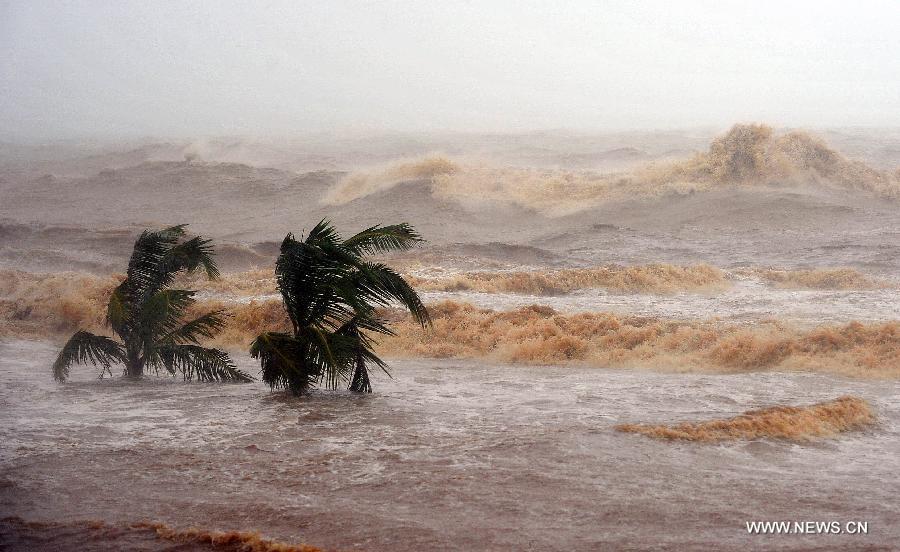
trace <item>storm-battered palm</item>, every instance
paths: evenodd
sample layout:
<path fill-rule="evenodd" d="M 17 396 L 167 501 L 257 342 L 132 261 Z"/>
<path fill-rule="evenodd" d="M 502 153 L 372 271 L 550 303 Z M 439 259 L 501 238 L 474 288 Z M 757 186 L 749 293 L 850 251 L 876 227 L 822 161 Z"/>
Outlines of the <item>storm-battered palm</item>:
<path fill-rule="evenodd" d="M 385 265 L 364 260 L 363 255 L 408 249 L 422 240 L 409 224 L 371 227 L 343 241 L 329 222 L 323 219 L 301 242 L 289 233 L 282 243 L 275 269 L 276 281 L 292 326 L 292 334 L 270 332 L 259 335 L 251 345 L 251 355 L 260 360 L 263 380 L 273 388 L 286 388 L 299 395 L 312 386 L 322 384 L 334 390 L 341 382 L 349 383 L 350 391 L 371 392 L 368 368 L 371 363 L 385 370 L 387 365 L 374 353 L 371 334 L 393 335 L 392 331 L 376 313 L 376 308 L 396 302 L 408 309 L 414 318 L 424 326 L 430 322 L 427 310 L 416 293 L 401 276 Z"/>
<path fill-rule="evenodd" d="M 224 351 L 200 346 L 200 339 L 214 336 L 224 325 L 223 312 L 215 311 L 186 322 L 184 316 L 194 302 L 194 291 L 168 288 L 179 273 L 203 270 L 209 278 L 215 278 L 220 274 L 213 259 L 210 241 L 197 237 L 185 239 L 184 224 L 155 232 L 144 231 L 135 243 L 125 279 L 111 294 L 107 308 L 106 323 L 122 341 L 81 331 L 73 335 L 63 348 L 53 366 L 54 378 L 65 382 L 71 364 L 88 362 L 101 365 L 104 372 L 111 373 L 110 366 L 114 363 L 124 364 L 126 376 L 140 377 L 146 368 L 158 373 L 162 369 L 173 375 L 180 371 L 186 380 L 193 379 L 204 381 L 251 381 L 250 377 L 238 370 Z"/>

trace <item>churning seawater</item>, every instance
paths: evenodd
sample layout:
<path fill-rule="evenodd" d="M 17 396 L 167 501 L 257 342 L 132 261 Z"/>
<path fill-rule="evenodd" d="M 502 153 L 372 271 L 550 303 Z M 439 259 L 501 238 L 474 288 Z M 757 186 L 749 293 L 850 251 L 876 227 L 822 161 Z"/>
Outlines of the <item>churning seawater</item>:
<path fill-rule="evenodd" d="M 283 541 L 299 541 L 329 548 L 371 550 L 593 550 L 613 548 L 726 550 L 834 548 L 891 549 L 900 539 L 900 482 L 900 390 L 895 382 L 851 380 L 820 374 L 770 372 L 734 375 L 672 374 L 576 367 L 498 365 L 456 360 L 406 360 L 392 362 L 393 379 L 377 377 L 372 395 L 320 391 L 296 400 L 259 385 L 196 384 L 153 378 L 137 383 L 117 378 L 98 380 L 94 368 L 76 368 L 72 383 L 53 383 L 49 368 L 57 349 L 49 343 L 8 340 L 0 343 L 0 508 L 5 516 L 56 521 L 99 519 L 109 522 L 159 521 L 178 527 L 252 530 Z M 871 429 L 801 444 L 776 440 L 739 441 L 716 444 L 659 441 L 613 430 L 616 423 L 671 422 L 727 417 L 754 408 L 776 404 L 807 404 L 829 399 L 848 393 L 870 401 L 879 420 Z M 750 536 L 745 521 L 869 521 L 869 535 Z M 238 356 L 239 365 L 252 372 L 251 359 Z"/>

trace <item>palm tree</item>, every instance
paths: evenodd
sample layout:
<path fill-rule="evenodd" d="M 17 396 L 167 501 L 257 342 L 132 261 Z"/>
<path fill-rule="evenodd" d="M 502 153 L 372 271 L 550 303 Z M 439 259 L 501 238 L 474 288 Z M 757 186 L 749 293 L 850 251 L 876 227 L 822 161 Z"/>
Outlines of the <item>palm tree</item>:
<path fill-rule="evenodd" d="M 144 231 L 135 243 L 125 279 L 111 294 L 107 308 L 106 323 L 122 341 L 84 331 L 76 332 L 61 350 L 53 366 L 55 380 L 62 382 L 68 377 L 71 363 L 89 363 L 102 365 L 101 375 L 111 373 L 110 366 L 113 362 L 124 364 L 126 376 L 137 378 L 148 368 L 157 373 L 162 369 L 173 375 L 180 371 L 185 380 L 251 382 L 248 375 L 237 369 L 227 354 L 221 350 L 200 346 L 200 338 L 212 338 L 225 324 L 223 311 L 215 311 L 186 322 L 182 319 L 194 302 L 195 291 L 169 288 L 178 274 L 202 269 L 211 280 L 219 276 L 209 241 L 196 236 L 185 240 L 185 224 L 154 232 Z"/>
<path fill-rule="evenodd" d="M 395 335 L 375 310 L 395 302 L 406 308 L 423 327 L 431 322 L 428 313 L 417 294 L 401 276 L 383 264 L 366 261 L 364 255 L 407 249 L 424 240 L 407 224 L 371 227 L 343 241 L 329 220 L 321 220 L 302 241 L 288 234 L 282 243 L 275 268 L 276 282 L 292 327 L 292 333 L 267 332 L 258 336 L 251 345 L 251 356 L 260 360 L 263 380 L 274 389 L 289 389 L 294 395 L 301 395 L 313 386 L 322 384 L 333 390 L 342 382 L 349 382 L 348 389 L 358 392 L 372 392 L 368 368 L 371 363 L 387 371 L 385 363 L 375 354 L 372 334 Z"/>

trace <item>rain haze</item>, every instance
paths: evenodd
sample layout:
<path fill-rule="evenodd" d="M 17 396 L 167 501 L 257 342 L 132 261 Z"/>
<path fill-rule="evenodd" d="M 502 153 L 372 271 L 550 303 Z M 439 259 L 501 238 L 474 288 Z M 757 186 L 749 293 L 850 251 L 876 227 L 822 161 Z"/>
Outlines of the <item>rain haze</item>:
<path fill-rule="evenodd" d="M 0 1 L 0 551 L 362 552 L 680 550 L 895 550 L 900 539 L 900 76 L 900 12 L 897 2 L 566 1 L 458 2 Z"/>
<path fill-rule="evenodd" d="M 759 120 L 786 126 L 900 125 L 900 10 L 891 2 L 548 2 L 3 2 L 0 11 L 0 125 L 7 137 L 46 138 L 123 135 L 194 136 L 200 134 L 290 135 L 333 130 L 398 130 L 515 131 L 554 128 L 598 130 L 678 128 Z"/>

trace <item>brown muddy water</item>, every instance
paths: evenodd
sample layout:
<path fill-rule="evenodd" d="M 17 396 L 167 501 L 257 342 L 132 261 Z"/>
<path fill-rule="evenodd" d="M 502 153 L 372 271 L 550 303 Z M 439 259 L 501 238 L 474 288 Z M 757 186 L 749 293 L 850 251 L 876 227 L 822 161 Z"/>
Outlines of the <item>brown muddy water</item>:
<path fill-rule="evenodd" d="M 0 511 L 30 521 L 63 522 L 98 519 L 113 525 L 155 520 L 177 528 L 257 531 L 266 537 L 342 550 L 429 550 L 768 549 L 891 549 L 900 538 L 897 472 L 900 467 L 900 394 L 894 382 L 850 380 L 810 373 L 760 373 L 729 375 L 672 374 L 573 367 L 495 365 L 459 360 L 406 360 L 392 362 L 394 378 L 378 377 L 374 395 L 316 392 L 299 400 L 270 392 L 262 385 L 208 385 L 153 378 L 137 383 L 117 378 L 98 380 L 94 369 L 77 369 L 72 383 L 59 386 L 48 375 L 57 347 L 45 342 L 6 340 L 0 346 Z M 766 439 L 708 444 L 660 441 L 614 430 L 616 424 L 694 421 L 735 415 L 750 409 L 780 404 L 810 404 L 835 398 L 837 390 L 869 401 L 878 421 L 866 429 L 806 442 Z M 745 521 L 868 521 L 868 535 L 750 536 Z M 87 530 L 72 530 L 54 548 L 79 549 Z M 25 538 L 8 530 L 1 541 L 8 550 L 24 549 Z M 171 545 L 149 541 L 134 549 L 159 550 Z M 239 357 L 239 365 L 253 372 L 250 358 Z"/>
<path fill-rule="evenodd" d="M 195 144 L 146 144 L 134 150 L 0 146 L 0 550 L 241 550 L 291 550 L 259 539 L 341 550 L 617 550 L 896 549 L 900 538 L 900 331 L 900 172 L 896 165 L 900 134 L 827 132 L 824 137 L 741 124 L 715 138 L 687 133 L 574 136 L 569 134 L 426 137 L 284 144 L 210 143 L 201 156 Z M 235 311 L 237 321 L 220 343 L 242 352 L 250 338 L 281 320 L 269 272 L 286 232 L 300 235 L 325 216 L 347 235 L 376 224 L 410 222 L 429 243 L 385 261 L 417 279 L 424 298 L 435 310 L 435 332 L 425 335 L 398 318 L 400 336 L 386 346 L 395 379 L 378 374 L 373 395 L 315 392 L 299 400 L 270 392 L 263 384 L 211 385 L 152 378 L 139 382 L 96 378 L 97 369 L 78 367 L 70 384 L 55 384 L 49 370 L 61 341 L 81 326 L 100 331 L 105 301 L 141 230 L 190 222 L 190 230 L 212 239 L 227 282 L 201 289 L 201 299 Z M 869 522 L 867 535 L 749 535 L 747 521 Z M 822 424 L 815 405 L 848 396 L 863 425 L 847 419 Z M 652 436 L 712 429 L 727 431 L 728 440 L 709 442 L 657 439 Z M 786 413 L 815 427 L 769 428 Z M 234 359 L 250 374 L 258 370 L 241 352 Z M 640 428 L 648 435 L 618 431 L 617 426 Z M 734 423 L 750 429 L 733 440 Z M 210 537 L 230 531 L 229 542 Z"/>

